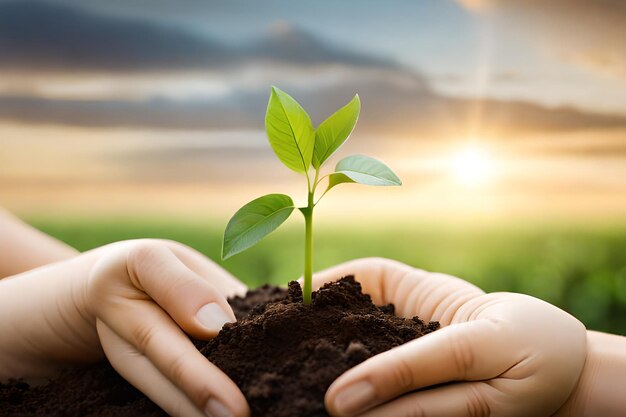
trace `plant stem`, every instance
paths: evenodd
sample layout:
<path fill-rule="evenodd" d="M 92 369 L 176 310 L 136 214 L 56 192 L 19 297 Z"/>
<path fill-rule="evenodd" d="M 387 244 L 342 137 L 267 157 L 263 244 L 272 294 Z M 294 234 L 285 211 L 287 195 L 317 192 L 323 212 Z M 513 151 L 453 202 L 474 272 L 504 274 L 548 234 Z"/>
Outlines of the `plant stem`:
<path fill-rule="evenodd" d="M 308 206 L 304 212 L 305 222 L 305 248 L 304 271 L 303 302 L 303 304 L 307 305 L 311 303 L 312 293 L 312 265 L 313 243 L 313 231 L 312 227 L 314 203 L 314 191 L 308 193 Z"/>

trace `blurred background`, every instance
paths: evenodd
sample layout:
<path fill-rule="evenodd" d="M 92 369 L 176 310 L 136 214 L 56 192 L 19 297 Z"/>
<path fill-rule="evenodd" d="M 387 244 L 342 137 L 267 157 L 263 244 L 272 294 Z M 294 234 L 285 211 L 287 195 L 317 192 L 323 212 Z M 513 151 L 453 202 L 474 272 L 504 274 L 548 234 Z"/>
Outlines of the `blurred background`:
<path fill-rule="evenodd" d="M 306 180 L 283 166 L 274 156 L 264 134 L 264 113 L 272 83 L 291 94 L 309 111 L 316 126 L 358 92 L 362 101 L 361 119 L 346 146 L 330 161 L 328 169 L 348 153 L 368 154 L 386 162 L 405 183 L 400 189 L 342 185 L 328 194 L 316 212 L 315 269 L 356 257 L 385 255 L 416 266 L 458 275 L 490 291 L 518 291 L 538 296 L 575 314 L 591 328 L 626 333 L 626 3 L 618 0 L 449 0 L 271 1 L 60 0 L 54 1 L 0 0 L 0 204 L 43 230 L 83 250 L 117 240 L 139 237 L 160 237 L 181 240 L 219 261 L 221 235 L 228 218 L 245 202 L 269 192 L 287 193 L 304 203 Z M 258 246 L 221 264 L 252 286 L 268 282 L 283 284 L 301 274 L 303 251 L 303 220 L 295 216 Z"/>

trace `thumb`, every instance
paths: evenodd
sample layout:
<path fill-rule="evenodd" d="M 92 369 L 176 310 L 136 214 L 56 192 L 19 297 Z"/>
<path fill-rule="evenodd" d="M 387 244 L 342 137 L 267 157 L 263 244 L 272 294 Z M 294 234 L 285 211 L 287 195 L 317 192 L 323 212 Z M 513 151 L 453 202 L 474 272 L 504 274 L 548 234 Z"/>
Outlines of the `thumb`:
<path fill-rule="evenodd" d="M 131 283 L 135 288 L 151 298 L 176 321 L 179 326 L 189 334 L 200 339 L 207 339 L 215 336 L 226 322 L 235 322 L 235 316 L 224 295 L 206 279 L 200 276 L 187 267 L 169 248 L 161 244 L 149 242 L 138 242 L 127 254 L 125 268 Z"/>
<path fill-rule="evenodd" d="M 95 267 L 92 276 L 99 278 L 92 280 L 92 294 L 97 304 L 116 305 L 123 304 L 129 301 L 154 301 L 187 333 L 198 339 L 207 339 L 215 336 L 226 322 L 235 322 L 235 316 L 224 295 L 206 279 L 197 274 L 186 266 L 169 248 L 157 242 L 145 241 L 134 242 L 130 248 L 125 247 L 107 257 L 103 257 Z M 130 318 L 118 317 L 120 327 L 125 327 Z M 108 303 L 101 303 L 106 299 Z"/>
<path fill-rule="evenodd" d="M 364 259 L 358 259 L 345 262 L 328 268 L 313 274 L 312 281 L 312 286 L 313 290 L 317 290 L 325 284 L 331 282 L 336 281 L 348 275 L 357 275 L 356 272 L 363 268 Z M 303 277 L 299 277 L 298 282 L 302 285 L 303 281 Z"/>
<path fill-rule="evenodd" d="M 351 416 L 369 409 L 411 391 L 452 381 L 489 379 L 501 374 L 519 360 L 511 349 L 512 338 L 507 336 L 506 326 L 503 321 L 488 318 L 459 324 L 454 324 L 371 358 L 343 374 L 330 387 L 325 397 L 326 407 L 333 416 Z"/>
<path fill-rule="evenodd" d="M 488 381 L 477 381 L 446 384 L 442 386 L 405 395 L 359 415 L 359 417 L 411 417 L 420 416 L 439 417 L 462 416 L 483 417 L 496 415 L 493 404 L 505 403 L 507 407 L 507 417 L 526 417 L 534 414 L 523 404 L 513 407 L 512 401 L 507 398 L 503 402 L 497 388 L 490 385 Z"/>
<path fill-rule="evenodd" d="M 370 295 L 375 304 L 383 304 L 390 301 L 384 299 L 385 290 L 385 286 L 393 287 L 404 277 L 412 271 L 417 271 L 407 265 L 401 263 L 390 259 L 371 257 L 352 260 L 329 268 L 314 274 L 312 280 L 312 289 L 316 290 L 325 284 L 342 278 L 350 275 L 354 276 L 355 280 L 361 284 L 363 292 Z M 298 281 L 302 284 L 303 280 L 301 277 Z"/>

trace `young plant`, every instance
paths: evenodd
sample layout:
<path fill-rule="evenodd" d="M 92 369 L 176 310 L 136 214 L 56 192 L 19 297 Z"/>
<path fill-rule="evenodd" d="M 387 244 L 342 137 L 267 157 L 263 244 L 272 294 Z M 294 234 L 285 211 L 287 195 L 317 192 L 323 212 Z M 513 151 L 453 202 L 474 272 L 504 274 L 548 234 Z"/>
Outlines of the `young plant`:
<path fill-rule="evenodd" d="M 339 184 L 346 183 L 355 183 L 378 186 L 401 186 L 401 180 L 383 163 L 367 156 L 354 155 L 343 158 L 337 164 L 334 172 L 320 176 L 320 170 L 327 160 L 337 151 L 350 135 L 357 121 L 360 110 L 360 100 L 358 95 L 314 129 L 309 116 L 303 108 L 290 96 L 276 87 L 272 87 L 265 120 L 267 135 L 271 146 L 278 158 L 290 169 L 305 176 L 307 183 L 307 207 L 297 207 L 305 219 L 305 246 L 303 300 L 304 304 L 310 304 L 312 293 L 313 219 L 314 208 L 329 190 Z M 252 246 L 281 225 L 291 214 L 296 207 L 291 197 L 283 194 L 270 194 L 258 198 L 241 207 L 229 221 L 224 234 L 222 248 L 222 259 L 228 258 Z M 327 178 L 326 188 L 316 200 L 316 192 L 321 183 Z M 310 171 L 314 171 L 311 178 Z"/>

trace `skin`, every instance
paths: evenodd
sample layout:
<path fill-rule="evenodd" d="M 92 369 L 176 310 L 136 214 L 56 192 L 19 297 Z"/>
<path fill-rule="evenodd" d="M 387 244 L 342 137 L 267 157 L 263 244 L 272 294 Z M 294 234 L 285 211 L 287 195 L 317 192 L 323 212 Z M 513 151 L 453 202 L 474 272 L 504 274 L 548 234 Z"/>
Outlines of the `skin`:
<path fill-rule="evenodd" d="M 626 414 L 626 386 L 623 379 L 626 374 L 626 337 L 592 331 L 587 332 L 587 357 L 584 369 L 576 388 L 568 400 L 555 415 L 559 417 L 593 417 L 597 416 L 610 417 L 620 417 Z"/>
<path fill-rule="evenodd" d="M 18 377 L 33 381 L 55 375 L 61 368 L 80 363 L 90 363 L 101 360 L 105 355 L 120 374 L 173 416 L 194 417 L 209 415 L 213 417 L 246 417 L 250 413 L 245 399 L 236 385 L 193 346 L 187 335 L 206 340 L 216 335 L 224 323 L 235 321 L 235 317 L 225 297 L 245 292 L 246 287 L 204 256 L 180 243 L 160 240 L 142 240 L 119 242 L 76 255 L 74 251 L 51 239 L 28 231 L 25 236 L 16 237 L 1 233 L 2 239 L 18 240 L 24 248 L 43 246 L 55 252 L 59 258 L 55 263 L 39 266 L 51 260 L 48 251 L 33 250 L 31 255 L 18 256 L 19 267 L 5 267 L 4 271 L 37 267 L 0 280 L 0 381 Z M 23 230 L 24 225 L 3 216 L 1 226 L 11 223 L 11 231 Z M 12 258 L 5 255 L 3 265 Z M 11 248 L 10 244 L 5 241 L 2 247 Z"/>
<path fill-rule="evenodd" d="M 0 207 L 0 279 L 26 271 L 44 265 L 76 256 L 79 252 L 75 249 L 47 235 L 23 222 Z"/>
<path fill-rule="evenodd" d="M 356 416 L 365 417 L 533 416 L 604 417 L 623 416 L 626 409 L 626 386 L 623 382 L 626 371 L 626 338 L 594 332 L 587 332 L 582 323 L 562 310 L 533 297 L 511 293 L 485 293 L 473 285 L 452 276 L 419 270 L 391 260 L 372 258 L 349 262 L 317 274 L 314 278 L 314 287 L 352 273 L 376 304 L 395 303 L 397 315 L 405 317 L 418 316 L 425 320 L 438 320 L 442 326 L 440 330 L 376 356 L 349 370 L 337 379 L 328 390 L 325 399 L 327 409 L 331 415 L 338 417 Z"/>
<path fill-rule="evenodd" d="M 51 376 L 65 366 L 101 360 L 104 354 L 121 374 L 173 416 L 245 417 L 250 413 L 240 390 L 221 372 L 196 351 L 183 332 L 206 339 L 214 336 L 225 321 L 235 320 L 224 297 L 245 292 L 245 286 L 203 256 L 180 243 L 158 240 L 123 241 L 80 254 L 73 249 L 33 229 L 11 216 L 0 212 L 0 234 L 0 277 L 11 275 L 0 283 L 0 380 L 16 377 L 33 379 Z M 626 337 L 586 331 L 576 319 L 548 304 L 528 296 L 506 293 L 486 294 L 473 285 L 454 277 L 420 271 L 394 261 L 375 258 L 353 261 L 322 272 L 314 277 L 314 287 L 347 274 L 354 274 L 377 304 L 395 303 L 399 315 L 440 321 L 444 329 L 367 360 L 338 378 L 326 394 L 326 407 L 333 416 L 548 416 L 571 417 L 622 416 L 626 407 Z M 212 308 L 209 315 L 196 315 L 206 305 L 218 306 L 221 313 Z"/>

